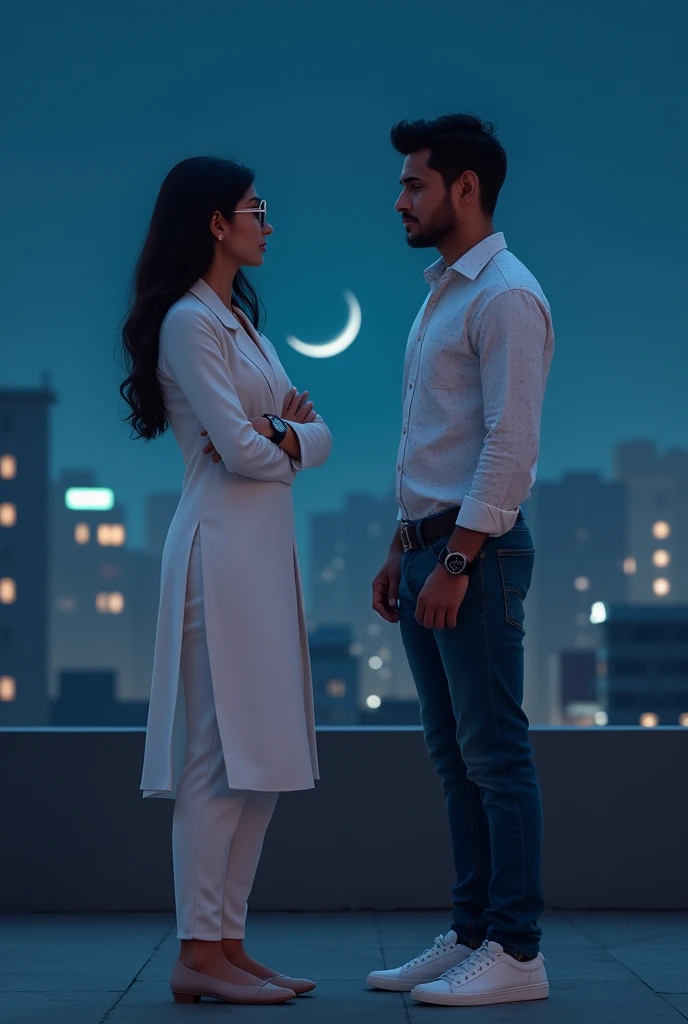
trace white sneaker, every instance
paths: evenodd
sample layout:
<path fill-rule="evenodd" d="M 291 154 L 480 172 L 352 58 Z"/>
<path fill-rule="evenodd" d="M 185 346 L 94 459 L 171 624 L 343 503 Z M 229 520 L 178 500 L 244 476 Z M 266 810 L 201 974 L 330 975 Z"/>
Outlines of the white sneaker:
<path fill-rule="evenodd" d="M 439 980 L 418 985 L 411 992 L 411 997 L 419 1002 L 453 1006 L 480 1005 L 506 1002 L 545 999 L 549 994 L 549 986 L 544 965 L 544 958 L 540 952 L 532 961 L 522 962 L 505 953 L 501 944 L 487 940 L 482 946 L 461 963 L 445 972 Z"/>
<path fill-rule="evenodd" d="M 436 937 L 433 946 L 427 949 L 420 955 L 399 968 L 372 972 L 368 975 L 367 984 L 373 988 L 397 992 L 410 991 L 423 982 L 434 981 L 449 969 L 453 968 L 471 955 L 472 951 L 469 947 L 457 943 L 457 934 L 451 929 L 446 935 Z"/>

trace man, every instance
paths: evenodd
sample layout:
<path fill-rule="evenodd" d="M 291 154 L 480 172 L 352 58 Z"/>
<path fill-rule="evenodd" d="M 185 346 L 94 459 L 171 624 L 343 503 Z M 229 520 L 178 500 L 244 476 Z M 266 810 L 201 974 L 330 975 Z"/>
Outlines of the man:
<path fill-rule="evenodd" d="M 436 247 L 441 257 L 424 272 L 430 291 L 411 329 L 405 358 L 402 431 L 395 479 L 400 522 L 385 563 L 373 582 L 373 607 L 387 621 L 400 623 L 402 639 L 417 688 L 426 745 L 444 789 L 456 871 L 451 928 L 421 955 L 398 969 L 372 972 L 367 983 L 376 988 L 410 992 L 417 1001 L 447 1005 L 469 1005 L 546 998 L 549 992 L 537 921 L 544 907 L 541 880 L 541 801 L 523 705 L 523 602 L 530 584 L 534 555 L 532 539 L 519 505 L 528 498 L 535 477 L 543 396 L 554 344 L 549 305 L 534 276 L 508 251 L 503 234 L 494 232 L 493 213 L 506 173 L 506 155 L 491 126 L 470 114 L 450 114 L 430 121 L 400 122 L 391 131 L 392 145 L 405 156 L 397 204 L 411 248 Z"/>

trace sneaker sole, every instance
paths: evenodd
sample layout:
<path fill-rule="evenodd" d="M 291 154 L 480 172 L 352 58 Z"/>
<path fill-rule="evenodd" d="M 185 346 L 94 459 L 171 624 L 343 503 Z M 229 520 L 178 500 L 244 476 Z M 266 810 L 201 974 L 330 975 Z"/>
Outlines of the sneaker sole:
<path fill-rule="evenodd" d="M 379 978 L 370 974 L 366 980 L 368 986 L 379 990 L 399 992 L 410 992 L 420 983 L 417 981 L 405 981 L 401 979 L 387 978 Z"/>
<path fill-rule="evenodd" d="M 493 993 L 481 993 L 473 995 L 464 995 L 452 993 L 434 993 L 420 994 L 416 996 L 411 993 L 412 998 L 419 1002 L 455 1006 L 484 1005 L 520 1001 L 530 1001 L 549 998 L 549 983 L 539 985 Z"/>

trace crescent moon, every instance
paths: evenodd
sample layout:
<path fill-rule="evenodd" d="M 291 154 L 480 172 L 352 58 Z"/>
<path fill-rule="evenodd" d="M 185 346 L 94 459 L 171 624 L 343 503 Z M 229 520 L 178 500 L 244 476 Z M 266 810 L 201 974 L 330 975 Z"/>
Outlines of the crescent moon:
<path fill-rule="evenodd" d="M 359 334 L 362 321 L 361 308 L 354 294 L 349 289 L 343 292 L 349 308 L 348 321 L 343 331 L 337 336 L 331 340 L 323 343 L 313 344 L 306 343 L 294 336 L 287 336 L 287 343 L 297 351 L 304 355 L 315 358 L 328 358 L 338 355 L 350 346 Z"/>

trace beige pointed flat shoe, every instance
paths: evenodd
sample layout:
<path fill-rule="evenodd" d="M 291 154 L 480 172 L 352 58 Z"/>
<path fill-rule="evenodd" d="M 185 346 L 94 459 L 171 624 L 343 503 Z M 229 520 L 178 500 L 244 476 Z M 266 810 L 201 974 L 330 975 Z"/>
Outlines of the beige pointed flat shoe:
<path fill-rule="evenodd" d="M 316 988 L 316 984 L 308 979 L 302 979 L 294 978 L 284 975 L 272 975 L 267 980 L 273 985 L 290 989 L 298 996 L 313 990 Z"/>
<path fill-rule="evenodd" d="M 208 997 L 232 1003 L 249 1004 L 273 1004 L 285 1002 L 295 997 L 295 992 L 287 987 L 274 985 L 269 981 L 263 981 L 237 968 L 233 968 L 234 983 L 189 969 L 177 959 L 172 970 L 170 985 L 175 1002 L 186 1003 L 198 1003 L 202 997 Z"/>

